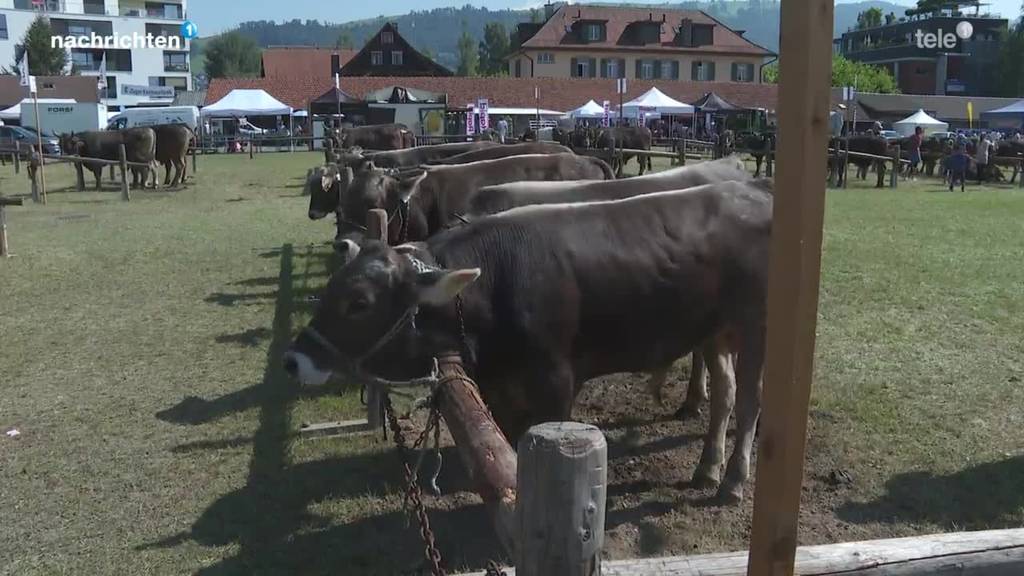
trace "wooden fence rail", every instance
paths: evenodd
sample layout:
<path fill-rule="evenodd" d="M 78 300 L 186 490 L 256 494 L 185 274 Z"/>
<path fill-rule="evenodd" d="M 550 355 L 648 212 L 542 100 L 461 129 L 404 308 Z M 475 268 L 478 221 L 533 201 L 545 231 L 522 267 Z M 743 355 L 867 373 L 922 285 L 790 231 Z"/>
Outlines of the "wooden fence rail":
<path fill-rule="evenodd" d="M 7 198 L 0 196 L 0 257 L 6 258 L 11 256 L 9 249 L 8 236 L 8 232 L 6 216 L 6 206 L 23 206 L 23 199 L 19 198 Z"/>

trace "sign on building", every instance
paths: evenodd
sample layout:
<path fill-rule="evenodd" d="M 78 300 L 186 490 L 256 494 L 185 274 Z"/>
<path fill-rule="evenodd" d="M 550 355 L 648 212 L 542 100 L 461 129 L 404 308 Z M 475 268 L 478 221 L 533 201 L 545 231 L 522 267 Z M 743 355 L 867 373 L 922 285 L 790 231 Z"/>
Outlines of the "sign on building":
<path fill-rule="evenodd" d="M 467 135 L 474 135 L 476 132 L 476 123 L 475 118 L 477 114 L 476 107 L 471 105 L 467 105 L 466 121 L 465 128 Z"/>
<path fill-rule="evenodd" d="M 607 100 L 603 100 L 603 109 L 602 126 L 606 127 L 610 126 L 610 102 Z"/>
<path fill-rule="evenodd" d="M 480 122 L 480 131 L 483 132 L 489 130 L 489 117 L 488 112 L 489 108 L 488 104 L 488 100 L 484 98 L 480 98 L 477 102 L 477 107 L 479 112 Z"/>
<path fill-rule="evenodd" d="M 175 88 L 172 86 L 151 86 L 141 85 L 121 84 L 121 94 L 127 96 L 133 96 L 153 98 L 172 99 L 175 97 Z"/>

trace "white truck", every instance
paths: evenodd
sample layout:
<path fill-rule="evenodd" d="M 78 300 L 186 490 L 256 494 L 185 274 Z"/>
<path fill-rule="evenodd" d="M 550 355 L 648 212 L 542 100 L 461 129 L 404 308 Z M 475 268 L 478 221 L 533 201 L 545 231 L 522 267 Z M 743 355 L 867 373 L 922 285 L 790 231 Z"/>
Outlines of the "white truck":
<path fill-rule="evenodd" d="M 100 130 L 107 126 L 107 108 L 105 104 L 72 102 L 70 103 L 38 103 L 40 128 L 43 135 Z M 21 126 L 33 129 L 37 128 L 34 106 L 29 103 L 24 103 L 21 107 L 21 113 L 20 118 Z"/>
<path fill-rule="evenodd" d="M 128 108 L 108 119 L 108 129 L 122 129 L 143 126 L 152 126 L 168 124 L 187 124 L 194 132 L 199 124 L 199 109 L 194 106 L 170 106 L 166 107 L 150 107 Z"/>

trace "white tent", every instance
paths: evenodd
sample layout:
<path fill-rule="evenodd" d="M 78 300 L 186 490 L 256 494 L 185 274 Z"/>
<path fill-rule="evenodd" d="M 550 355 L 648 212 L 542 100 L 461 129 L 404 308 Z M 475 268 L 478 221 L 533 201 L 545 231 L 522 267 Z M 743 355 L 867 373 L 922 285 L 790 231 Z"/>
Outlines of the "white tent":
<path fill-rule="evenodd" d="M 506 115 L 513 116 L 535 116 L 538 112 L 538 108 L 518 107 L 488 107 L 488 116 L 495 116 Z M 554 110 L 540 108 L 538 113 L 542 116 L 560 116 L 564 113 Z"/>
<path fill-rule="evenodd" d="M 637 117 L 645 113 L 668 114 L 692 114 L 696 111 L 693 106 L 678 101 L 666 95 L 656 88 L 652 88 L 639 97 L 622 105 L 624 116 Z"/>
<path fill-rule="evenodd" d="M 602 105 L 597 104 L 594 100 L 590 100 L 585 104 L 577 108 L 566 113 L 566 117 L 577 118 L 602 118 L 604 114 L 604 109 Z"/>
<path fill-rule="evenodd" d="M 277 100 L 261 89 L 234 89 L 215 103 L 205 106 L 201 111 L 201 116 L 222 118 L 248 116 L 262 116 L 291 115 L 293 109 Z"/>
<path fill-rule="evenodd" d="M 902 136 L 908 136 L 914 134 L 916 126 L 922 126 L 925 135 L 936 132 L 941 132 L 948 131 L 948 123 L 937 120 L 929 115 L 920 108 L 917 112 L 908 117 L 893 124 L 893 129 Z"/>
<path fill-rule="evenodd" d="M 0 109 L 0 120 L 19 120 L 21 116 L 21 104 L 28 104 L 31 106 L 32 102 L 32 98 L 24 98 L 21 102 L 1 111 Z M 39 98 L 38 101 L 41 104 L 66 103 L 73 103 L 77 101 L 73 99 L 49 98 Z"/>

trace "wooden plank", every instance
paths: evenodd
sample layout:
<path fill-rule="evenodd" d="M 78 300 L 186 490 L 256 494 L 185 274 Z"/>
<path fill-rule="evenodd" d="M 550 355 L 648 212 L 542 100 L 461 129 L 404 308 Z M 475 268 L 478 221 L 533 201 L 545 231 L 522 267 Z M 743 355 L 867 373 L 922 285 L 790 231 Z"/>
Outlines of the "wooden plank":
<path fill-rule="evenodd" d="M 302 424 L 299 429 L 300 437 L 307 438 L 326 437 L 344 435 L 348 435 L 358 433 L 366 433 L 375 431 L 377 428 L 370 426 L 366 419 L 358 419 L 354 420 L 318 423 L 312 424 Z"/>
<path fill-rule="evenodd" d="M 833 13 L 833 0 L 783 0 L 781 11 L 780 79 L 779 92 L 776 190 L 781 191 L 775 195 L 767 295 L 767 337 L 762 419 L 760 429 L 752 532 L 748 576 L 787 576 L 793 574 L 813 364 L 819 283 L 827 151 L 827 130 L 830 101 Z"/>
<path fill-rule="evenodd" d="M 902 538 L 799 547 L 795 557 L 795 574 L 806 576 L 1014 576 L 1024 573 L 1024 529 L 1011 529 L 971 532 L 960 532 Z M 715 554 L 609 561 L 602 563 L 603 576 L 742 576 L 746 573 L 747 551 Z M 506 569 L 507 576 L 515 576 L 515 569 Z M 481 571 L 463 576 L 485 576 Z"/>
<path fill-rule="evenodd" d="M 3 203 L 4 198 L 0 198 L 0 257 L 6 258 L 10 256 L 8 241 L 8 233 L 6 215 L 6 208 L 7 204 Z"/>
<path fill-rule="evenodd" d="M 388 215 L 386 211 L 381 209 L 374 209 L 369 211 L 367 218 L 367 237 L 379 240 L 385 243 L 389 242 L 388 229 Z M 372 428 L 379 428 L 382 424 L 382 398 L 379 389 L 374 386 L 367 386 L 366 397 L 367 420 Z"/>
<path fill-rule="evenodd" d="M 545 576 L 555 574 L 567 576 L 588 576 L 601 573 L 601 554 L 603 546 L 607 480 L 607 443 L 601 431 L 595 426 L 573 422 L 552 422 L 531 427 L 519 442 L 517 484 L 519 495 L 517 506 L 519 525 L 516 567 L 521 576 Z"/>

